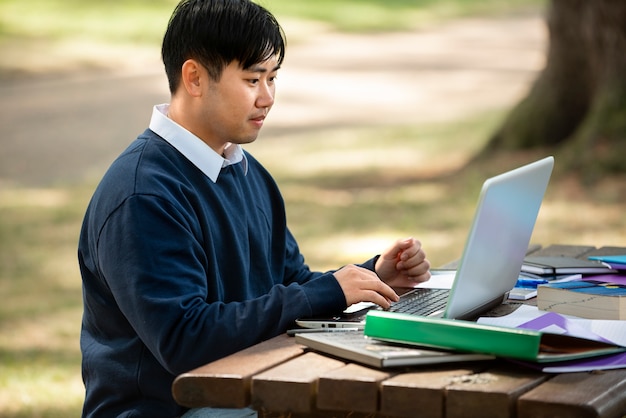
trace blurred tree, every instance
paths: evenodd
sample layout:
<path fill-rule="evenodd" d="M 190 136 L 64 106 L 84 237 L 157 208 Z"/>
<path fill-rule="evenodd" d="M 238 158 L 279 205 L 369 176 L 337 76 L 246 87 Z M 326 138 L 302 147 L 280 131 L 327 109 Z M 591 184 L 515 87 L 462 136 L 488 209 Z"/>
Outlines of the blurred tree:
<path fill-rule="evenodd" d="M 547 13 L 547 24 L 549 32 L 549 44 L 546 66 L 524 99 L 513 109 L 487 145 L 485 155 L 495 150 L 529 149 L 548 146 L 557 148 L 564 157 L 560 161 L 570 169 L 579 170 L 590 180 L 596 180 L 603 174 L 611 172 L 626 172 L 626 0 L 550 0 Z"/>

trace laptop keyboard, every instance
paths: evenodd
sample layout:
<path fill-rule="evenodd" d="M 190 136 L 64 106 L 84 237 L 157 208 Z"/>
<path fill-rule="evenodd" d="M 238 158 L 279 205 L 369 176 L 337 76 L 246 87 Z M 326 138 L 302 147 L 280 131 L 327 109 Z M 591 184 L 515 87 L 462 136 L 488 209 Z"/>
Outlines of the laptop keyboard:
<path fill-rule="evenodd" d="M 419 288 L 401 296 L 400 301 L 391 304 L 389 311 L 424 316 L 426 316 L 444 308 L 445 308 L 449 293 L 449 289 L 423 289 Z"/>

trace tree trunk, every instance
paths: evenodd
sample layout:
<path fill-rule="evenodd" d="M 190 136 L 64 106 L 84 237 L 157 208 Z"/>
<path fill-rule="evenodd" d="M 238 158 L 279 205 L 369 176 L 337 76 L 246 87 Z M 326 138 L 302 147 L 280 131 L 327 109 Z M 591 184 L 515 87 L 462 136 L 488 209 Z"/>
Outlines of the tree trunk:
<path fill-rule="evenodd" d="M 486 155 L 496 150 L 514 150 L 550 147 L 561 156 L 561 165 L 584 172 L 591 181 L 606 172 L 626 172 L 626 0 L 552 0 L 549 4 L 547 22 L 549 33 L 549 44 L 546 66 L 535 82 L 528 94 L 511 112 L 503 124 L 492 137 L 485 150 Z"/>

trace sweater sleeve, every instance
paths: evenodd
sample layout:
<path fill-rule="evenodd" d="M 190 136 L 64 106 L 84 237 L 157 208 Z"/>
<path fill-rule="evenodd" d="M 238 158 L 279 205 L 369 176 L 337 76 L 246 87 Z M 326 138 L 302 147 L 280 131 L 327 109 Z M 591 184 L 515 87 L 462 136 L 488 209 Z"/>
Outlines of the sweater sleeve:
<path fill-rule="evenodd" d="M 167 202 L 153 196 L 140 196 L 130 197 L 110 216 L 100 234 L 98 242 L 98 267 L 119 310 L 119 319 L 111 314 L 111 322 L 126 322 L 132 329 L 163 367 L 173 374 L 178 374 L 237 351 L 284 332 L 297 318 L 339 310 L 345 308 L 345 300 L 338 283 L 331 272 L 313 274 L 305 268 L 299 272 L 299 279 L 275 285 L 262 296 L 247 300 L 229 302 L 207 301 L 208 286 L 219 286 L 219 283 L 207 283 L 206 254 L 185 218 Z M 291 261 L 293 267 L 298 264 L 296 255 Z M 118 323 L 112 329 L 123 329 Z"/>

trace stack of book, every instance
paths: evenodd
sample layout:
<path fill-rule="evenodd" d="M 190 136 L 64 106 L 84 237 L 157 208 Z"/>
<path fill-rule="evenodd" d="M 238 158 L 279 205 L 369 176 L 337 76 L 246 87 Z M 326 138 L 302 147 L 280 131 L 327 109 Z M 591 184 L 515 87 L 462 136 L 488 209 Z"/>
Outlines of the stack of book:
<path fill-rule="evenodd" d="M 590 263 L 601 263 L 595 274 L 588 272 L 579 280 L 564 282 L 550 282 L 540 285 L 537 290 L 537 307 L 542 310 L 555 312 L 584 318 L 597 319 L 626 320 L 626 275 L 621 273 L 626 273 L 626 255 L 618 255 L 616 256 L 602 256 L 592 257 L 592 260 L 579 260 Z"/>
<path fill-rule="evenodd" d="M 561 275 L 565 275 L 578 274 L 582 275 L 615 273 L 618 272 L 608 264 L 600 260 L 591 260 L 579 259 L 571 257 L 555 256 L 551 257 L 533 256 L 527 256 L 524 261 L 520 271 L 537 275 L 548 278 L 557 278 Z"/>
<path fill-rule="evenodd" d="M 626 348 L 623 343 L 610 341 L 603 337 L 586 331 L 580 332 L 579 326 L 569 324 L 567 319 L 555 313 L 545 313 L 516 327 L 508 327 L 484 324 L 460 320 L 424 317 L 384 311 L 369 311 L 367 316 L 364 334 L 368 337 L 393 343 L 399 343 L 431 348 L 453 350 L 460 352 L 480 353 L 519 361 L 533 367 L 543 364 L 575 366 L 575 370 L 594 370 L 626 367 L 625 356 Z M 587 367 L 585 362 L 590 358 L 601 358 L 605 361 Z M 555 333 L 543 330 L 557 328 L 565 332 Z"/>
<path fill-rule="evenodd" d="M 577 280 L 582 279 L 583 275 L 594 274 L 604 274 L 616 272 L 613 269 L 603 262 L 596 260 L 592 261 L 560 256 L 547 257 L 533 256 L 527 256 L 522 266 L 519 278 L 516 285 L 509 294 L 509 299 L 516 300 L 527 300 L 537 296 L 537 286 L 552 282 Z"/>

